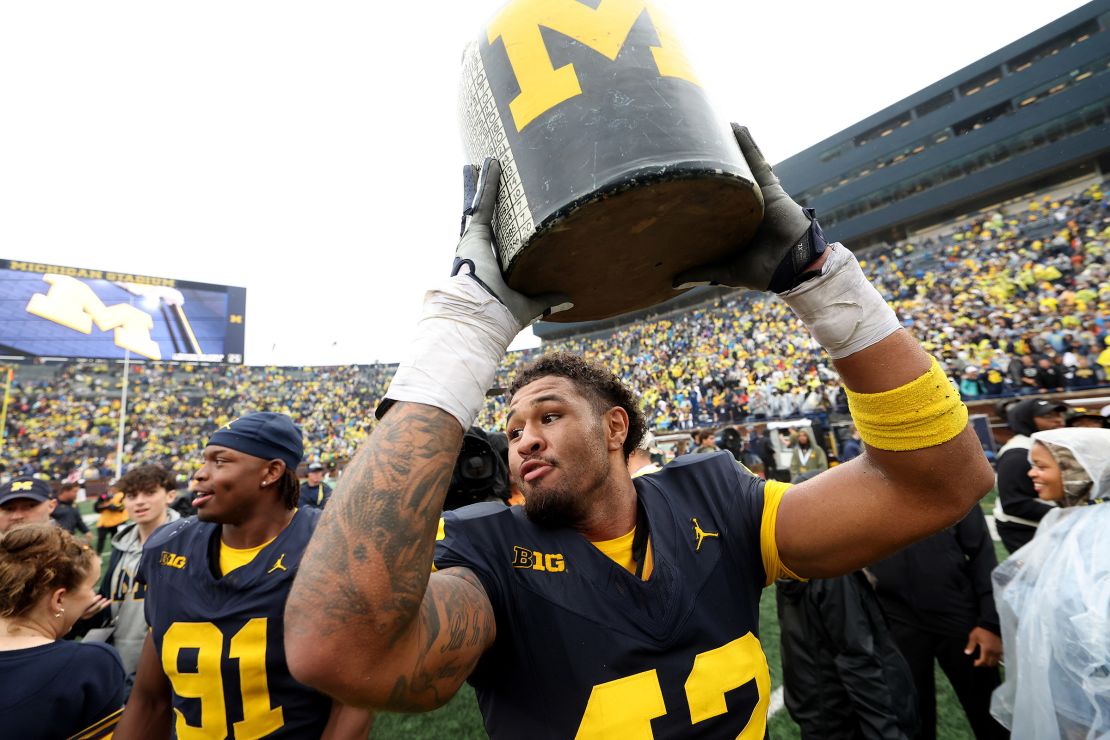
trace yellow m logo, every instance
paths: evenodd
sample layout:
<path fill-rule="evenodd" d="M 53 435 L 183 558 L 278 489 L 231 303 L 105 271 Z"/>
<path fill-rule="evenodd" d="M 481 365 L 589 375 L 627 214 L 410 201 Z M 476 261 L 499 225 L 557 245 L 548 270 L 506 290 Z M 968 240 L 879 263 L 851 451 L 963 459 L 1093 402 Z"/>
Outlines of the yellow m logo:
<path fill-rule="evenodd" d="M 31 491 L 33 488 L 33 481 L 17 481 L 12 483 L 11 488 L 12 492 L 16 492 Z"/>
<path fill-rule="evenodd" d="M 26 308 L 27 312 L 85 334 L 90 334 L 94 322 L 101 331 L 114 330 L 114 341 L 117 346 L 131 351 L 153 360 L 161 360 L 161 348 L 150 336 L 154 321 L 150 315 L 128 304 L 105 305 L 88 284 L 72 277 L 48 272 L 42 279 L 51 286 L 46 294 L 37 293 L 32 296 Z"/>
<path fill-rule="evenodd" d="M 541 35 L 541 26 L 564 35 L 615 61 L 635 23 L 644 13 L 648 14 L 656 33 L 658 44 L 651 49 L 659 75 L 679 78 L 697 84 L 696 78 L 659 11 L 643 0 L 600 0 L 596 10 L 575 0 L 516 0 L 505 7 L 486 29 L 489 43 L 501 38 L 521 93 L 509 105 L 518 132 L 546 111 L 582 92 L 573 63 L 554 69 Z"/>

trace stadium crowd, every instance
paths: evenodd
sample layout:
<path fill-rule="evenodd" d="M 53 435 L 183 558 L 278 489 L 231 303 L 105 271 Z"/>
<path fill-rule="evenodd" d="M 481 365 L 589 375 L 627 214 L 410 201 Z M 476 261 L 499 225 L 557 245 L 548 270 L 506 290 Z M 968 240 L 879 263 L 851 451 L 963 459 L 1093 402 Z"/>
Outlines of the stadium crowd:
<path fill-rule="evenodd" d="M 182 479 L 193 471 L 204 440 L 217 428 L 253 409 L 277 410 L 301 421 L 309 443 L 308 459 L 327 464 L 348 458 L 370 429 L 372 417 L 366 413 L 383 393 L 393 369 L 388 365 L 293 368 L 175 364 L 135 364 L 129 370 L 127 422 L 123 451 L 125 465 L 148 460 L 168 465 Z M 18 474 L 40 474 L 63 480 L 108 478 L 114 476 L 122 382 L 119 367 L 103 363 L 67 363 L 55 375 L 21 381 L 17 374 L 9 410 L 4 460 L 8 472 Z"/>
<path fill-rule="evenodd" d="M 921 240 L 877 247 L 860 256 L 865 271 L 912 331 L 958 381 L 965 400 L 1096 386 L 1106 383 L 1110 360 L 1106 324 L 1110 316 L 1110 278 L 1104 258 L 1110 231 L 1110 203 L 1102 186 L 1094 185 L 1072 197 L 1058 200 L 1045 196 L 1026 203 L 1024 209 L 1008 215 L 998 212 L 972 219 Z M 783 302 L 741 292 L 708 305 L 653 318 L 611 331 L 545 344 L 545 349 L 564 350 L 603 362 L 641 394 L 656 430 L 686 429 L 730 422 L 784 418 L 846 407 L 834 369 Z M 482 423 L 493 424 L 501 408 L 497 400 L 490 400 Z M 503 370 L 506 378 L 530 357 L 524 355 Z"/>
<path fill-rule="evenodd" d="M 1093 185 L 1069 198 L 1039 197 L 1008 214 L 999 211 L 964 221 L 926 238 L 873 248 L 860 256 L 865 270 L 923 345 L 939 359 L 967 400 L 1105 385 L 1110 364 L 1110 276 L 1104 257 L 1110 233 L 1110 201 L 1101 185 Z M 641 395 L 651 427 L 662 432 L 848 410 L 836 372 L 783 302 L 741 291 L 695 307 L 654 316 L 603 332 L 545 343 L 543 350 L 567 351 L 602 362 Z M 153 460 L 167 463 L 178 476 L 188 476 L 201 440 L 219 426 L 251 410 L 264 409 L 288 413 L 305 427 L 307 459 L 327 464 L 346 460 L 374 425 L 366 411 L 382 396 L 394 369 L 392 365 L 298 368 L 166 364 L 133 364 L 130 373 L 124 464 Z M 41 474 L 60 479 L 107 477 L 113 474 L 122 381 L 118 364 L 72 362 L 53 374 L 24 378 L 16 372 L 1 461 L 8 472 Z M 535 350 L 510 354 L 499 371 L 499 385 L 506 387 L 515 370 L 537 355 Z M 497 427 L 503 411 L 503 400 L 493 396 L 477 422 L 484 428 Z"/>
<path fill-rule="evenodd" d="M 144 650 L 149 616 L 136 606 L 151 579 L 173 578 L 171 571 L 153 569 L 133 584 L 144 542 L 178 517 L 175 489 L 190 481 L 199 488 L 197 506 L 213 506 L 207 489 L 222 463 L 204 445 L 223 444 L 261 462 L 265 477 L 252 495 L 271 508 L 253 515 L 280 534 L 287 525 L 305 548 L 317 514 L 295 514 L 328 504 L 325 471 L 347 462 L 375 424 L 372 413 L 396 369 L 391 365 L 288 368 L 135 362 L 129 369 L 122 467 L 129 472 L 99 499 L 96 548 L 74 503 L 78 482 L 114 478 L 124 379 L 118 363 L 72 362 L 18 370 L 10 391 L 0 463 L 1 530 L 23 530 L 17 537 L 4 538 L 3 589 L 24 595 L 0 616 L 9 629 L 9 658 L 38 670 L 50 661 L 86 661 L 94 710 L 71 719 L 74 727 L 116 722 Z M 1069 614 L 1042 610 L 1035 623 L 1016 618 L 1047 582 L 998 565 L 982 510 L 976 506 L 963 522 L 862 571 L 828 581 L 780 581 L 778 594 L 789 711 L 812 736 L 828 736 L 830 719 L 847 706 L 843 722 L 891 723 L 891 736 L 934 736 L 934 659 L 944 668 L 978 737 L 1008 737 L 991 716 L 991 694 L 1014 722 L 1032 702 L 1015 695 L 1013 681 L 999 692 L 1003 631 L 1013 663 L 1028 672 L 1036 630 L 1054 630 Z M 869 278 L 969 401 L 1106 386 L 1110 369 L 1110 279 L 1104 257 L 1110 233 L 1110 202 L 1101 186 L 1092 186 L 1070 198 L 1039 197 L 1020 208 L 975 217 L 915 240 L 870 249 L 859 257 Z M 639 395 L 650 430 L 668 432 L 847 412 L 846 394 L 827 356 L 781 300 L 738 291 L 693 307 L 661 313 L 602 332 L 545 343 L 543 350 L 567 352 L 605 366 Z M 1102 500 L 1110 483 L 1105 430 L 1053 432 L 1065 420 L 1042 424 L 1017 454 L 1039 497 L 1053 465 L 1062 510 Z M 783 471 L 796 483 L 830 467 L 819 435 L 799 427 L 779 434 L 791 461 Z M 721 447 L 768 478 L 769 432 L 739 440 L 699 433 L 697 452 L 716 453 Z M 225 540 L 237 526 L 230 510 L 226 515 L 220 571 L 261 578 L 285 569 L 285 556 L 254 562 L 252 551 Z M 314 694 L 304 696 L 318 725 L 344 715 L 364 738 L 371 717 Z M 907 687 L 890 707 L 874 705 L 852 717 L 863 685 L 882 695 L 885 684 Z M 126 736 L 134 736 L 148 701 L 152 717 L 161 712 L 149 686 L 137 685 Z M 668 463 L 649 434 L 633 459 L 641 473 L 657 472 Z M 107 624 L 119 654 L 62 639 L 104 628 Z M 539 353 L 511 353 L 497 372 L 500 387 Z M 476 424 L 487 429 L 501 427 L 503 398 L 490 397 Z M 207 544 L 183 538 L 176 546 L 199 562 Z M 823 694 L 836 683 L 844 692 L 833 702 L 806 699 L 808 689 Z M 858 613 L 855 626 L 830 622 L 827 616 L 839 610 Z M 43 524 L 48 516 L 85 539 L 62 536 Z M 180 605 L 168 595 L 152 612 L 174 616 Z M 1064 567 L 1045 552 L 1038 565 L 1046 574 Z M 894 646 L 861 656 L 854 642 L 871 643 Z M 165 552 L 173 569 L 184 568 L 189 558 Z M 471 459 L 496 454 L 492 440 Z M 305 463 L 308 481 L 301 485 L 294 471 Z M 261 491 L 272 483 L 281 495 L 271 500 Z M 232 434 L 228 427 L 245 421 L 250 429 Z M 853 668 L 843 670 L 843 654 L 852 654 Z M 821 686 L 807 686 L 808 677 L 821 674 Z M 509 499 L 507 483 L 492 498 Z M 858 433 L 845 447 L 860 450 Z M 1055 514 L 1044 522 L 1059 528 Z"/>

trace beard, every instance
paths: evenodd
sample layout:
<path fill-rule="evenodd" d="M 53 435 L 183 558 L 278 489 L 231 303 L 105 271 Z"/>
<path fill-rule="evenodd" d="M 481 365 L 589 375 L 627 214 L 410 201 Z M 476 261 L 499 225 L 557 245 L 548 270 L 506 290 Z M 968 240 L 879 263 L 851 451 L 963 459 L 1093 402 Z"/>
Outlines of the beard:
<path fill-rule="evenodd" d="M 567 486 L 560 486 L 548 490 L 526 493 L 524 507 L 525 513 L 529 520 L 542 528 L 553 529 L 572 527 L 585 517 L 586 502 L 579 492 L 572 490 Z"/>
<path fill-rule="evenodd" d="M 524 510 L 528 520 L 545 529 L 574 528 L 585 520 L 596 497 L 602 494 L 604 484 L 609 475 L 611 464 L 603 448 L 592 450 L 592 459 L 574 463 L 577 470 L 593 468 L 593 475 L 584 474 L 582 480 L 568 481 L 552 486 L 544 486 L 542 480 L 539 486 L 530 488 L 525 484 L 520 486 L 525 498 Z"/>

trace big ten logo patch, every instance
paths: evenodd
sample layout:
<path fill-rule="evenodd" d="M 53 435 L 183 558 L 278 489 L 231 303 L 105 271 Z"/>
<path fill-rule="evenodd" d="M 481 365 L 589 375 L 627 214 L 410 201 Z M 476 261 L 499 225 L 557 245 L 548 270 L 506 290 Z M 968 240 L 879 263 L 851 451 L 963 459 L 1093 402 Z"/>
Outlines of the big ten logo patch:
<path fill-rule="evenodd" d="M 162 551 L 160 557 L 160 564 L 177 569 L 182 569 L 186 566 L 187 559 L 185 556 L 174 554 L 166 551 Z"/>
<path fill-rule="evenodd" d="M 637 22 L 645 15 L 653 28 L 655 39 L 649 45 L 659 76 L 679 78 L 698 85 L 697 80 L 662 13 L 644 0 L 599 0 L 596 9 L 578 0 L 517 0 L 504 7 L 486 29 L 489 44 L 501 39 L 520 92 L 508 105 L 518 133 L 541 114 L 582 93 L 578 75 L 572 63 L 555 68 L 542 36 L 541 28 L 557 32 L 601 54 L 611 62 L 615 62 Z"/>
<path fill-rule="evenodd" d="M 54 274 L 45 274 L 42 279 L 51 286 L 45 294 L 37 293 L 32 296 L 26 308 L 27 312 L 82 333 L 91 334 L 93 323 L 101 331 L 114 330 L 114 345 L 153 360 L 161 360 L 161 348 L 151 337 L 153 319 L 149 314 L 129 304 L 106 305 L 88 284 L 69 276 Z"/>
<path fill-rule="evenodd" d="M 512 566 L 519 569 L 528 569 L 552 573 L 565 572 L 566 568 L 565 560 L 563 554 L 546 554 L 518 546 L 514 546 Z"/>

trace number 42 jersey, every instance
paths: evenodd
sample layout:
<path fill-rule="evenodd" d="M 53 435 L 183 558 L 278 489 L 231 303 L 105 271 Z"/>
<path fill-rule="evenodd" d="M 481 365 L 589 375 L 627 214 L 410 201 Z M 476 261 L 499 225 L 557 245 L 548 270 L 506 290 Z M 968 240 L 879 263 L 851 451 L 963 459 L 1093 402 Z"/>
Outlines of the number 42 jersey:
<path fill-rule="evenodd" d="M 148 584 L 144 608 L 155 647 L 172 688 L 177 738 L 296 738 L 319 737 L 329 718 L 331 699 L 296 681 L 288 672 L 283 645 L 283 612 L 292 582 L 319 515 L 319 510 L 300 508 L 283 531 L 246 564 L 220 577 L 211 563 L 218 560 L 220 526 L 190 518 L 171 523 L 157 531 L 145 544 L 139 577 Z"/>
<path fill-rule="evenodd" d="M 657 473 L 633 480 L 649 525 L 653 569 L 646 581 L 634 576 L 572 530 L 542 529 L 529 521 L 520 507 L 481 504 L 445 513 L 434 558 L 437 570 L 460 565 L 474 571 L 484 585 L 496 615 L 497 637 L 468 680 L 475 688 L 488 732 L 493 737 L 568 738 L 764 738 L 771 680 L 758 636 L 758 603 L 763 588 L 783 572 L 774 540 L 775 520 L 784 485 L 764 482 L 736 465 L 728 452 L 680 458 Z"/>

